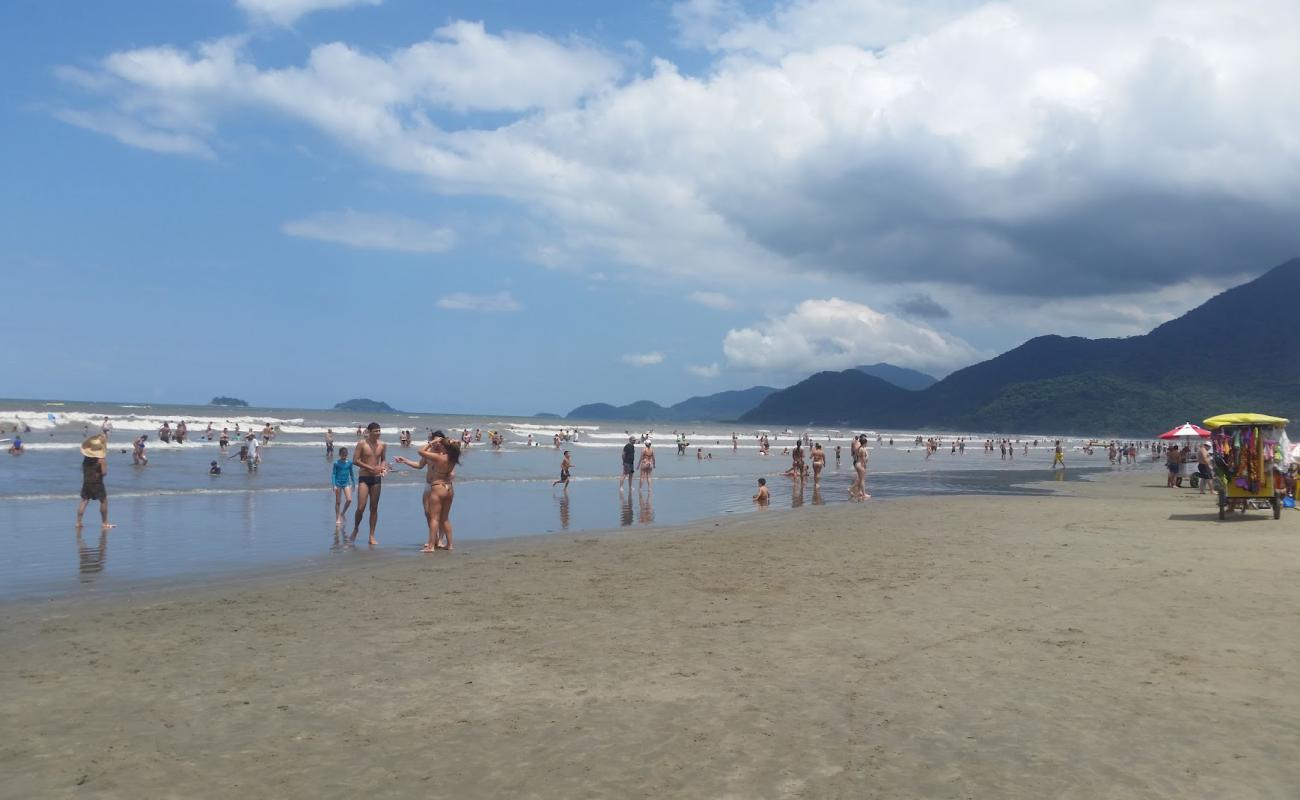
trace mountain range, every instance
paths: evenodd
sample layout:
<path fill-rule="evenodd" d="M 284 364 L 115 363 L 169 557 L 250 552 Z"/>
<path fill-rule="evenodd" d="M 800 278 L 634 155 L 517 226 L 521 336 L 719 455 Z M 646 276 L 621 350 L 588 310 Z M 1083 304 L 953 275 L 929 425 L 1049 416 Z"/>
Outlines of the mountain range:
<path fill-rule="evenodd" d="M 1125 338 L 1091 339 L 1051 335 L 1037 337 L 997 357 L 959 370 L 925 389 L 909 391 L 856 370 L 822 372 L 767 397 L 740 418 L 744 421 L 1001 431 L 1039 431 L 1150 436 L 1185 421 L 1196 421 L 1227 411 L 1254 411 L 1300 419 L 1300 359 L 1296 359 L 1300 320 L 1287 308 L 1300 286 L 1300 257 L 1278 266 L 1254 280 L 1221 293 L 1200 306 L 1146 334 Z"/>
<path fill-rule="evenodd" d="M 1300 318 L 1287 308 L 1300 286 L 1300 257 L 1279 265 L 1257 279 L 1225 291 L 1187 313 L 1137 337 L 1093 339 L 1048 335 L 1036 337 L 1001 355 L 957 371 L 938 381 L 928 375 L 884 363 L 816 374 L 782 390 L 761 386 L 688 399 L 667 408 L 646 400 L 619 407 L 600 403 L 576 407 L 567 418 L 620 421 L 729 421 L 893 428 L 1073 433 L 1149 436 L 1183 423 L 1230 411 L 1256 411 L 1300 420 Z"/>
<path fill-rule="evenodd" d="M 587 404 L 574 409 L 565 418 L 572 419 L 606 421 L 643 421 L 666 422 L 711 421 L 734 421 L 760 404 L 764 399 L 778 390 L 768 386 L 757 386 L 742 390 L 732 390 L 704 396 L 695 396 L 666 408 L 652 401 L 644 400 L 621 406 L 604 403 Z M 937 380 L 928 374 L 882 362 L 854 368 L 862 372 L 873 375 L 903 389 L 922 389 L 934 384 Z"/>

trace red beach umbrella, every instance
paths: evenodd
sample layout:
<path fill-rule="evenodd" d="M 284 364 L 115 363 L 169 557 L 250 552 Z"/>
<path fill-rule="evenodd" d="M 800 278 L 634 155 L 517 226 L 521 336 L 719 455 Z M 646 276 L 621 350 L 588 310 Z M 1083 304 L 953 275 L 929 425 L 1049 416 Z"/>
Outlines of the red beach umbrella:
<path fill-rule="evenodd" d="M 1210 431 L 1190 423 L 1184 423 L 1184 424 L 1159 435 L 1158 439 L 1194 438 L 1207 438 L 1211 436 Z"/>

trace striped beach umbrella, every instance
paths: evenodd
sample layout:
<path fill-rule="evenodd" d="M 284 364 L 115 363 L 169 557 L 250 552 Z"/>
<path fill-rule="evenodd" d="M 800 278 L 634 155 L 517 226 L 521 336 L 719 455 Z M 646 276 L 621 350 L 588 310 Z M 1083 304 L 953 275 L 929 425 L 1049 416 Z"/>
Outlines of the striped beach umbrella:
<path fill-rule="evenodd" d="M 1195 425 L 1188 422 L 1171 430 L 1159 435 L 1158 439 L 1197 438 L 1207 438 L 1211 435 L 1210 431 Z"/>

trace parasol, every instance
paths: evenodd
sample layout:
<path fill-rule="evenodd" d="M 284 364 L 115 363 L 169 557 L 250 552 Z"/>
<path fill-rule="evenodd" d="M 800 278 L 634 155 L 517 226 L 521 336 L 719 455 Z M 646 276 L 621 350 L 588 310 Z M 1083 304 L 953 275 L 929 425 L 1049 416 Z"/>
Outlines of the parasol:
<path fill-rule="evenodd" d="M 1213 429 L 1229 425 L 1245 425 L 1284 426 L 1290 421 L 1284 418 L 1254 413 L 1230 413 L 1220 415 L 1204 420 L 1206 426 Z"/>
<path fill-rule="evenodd" d="M 1184 424 L 1159 435 L 1158 439 L 1195 438 L 1206 438 L 1212 435 L 1210 431 L 1190 423 L 1184 423 Z"/>

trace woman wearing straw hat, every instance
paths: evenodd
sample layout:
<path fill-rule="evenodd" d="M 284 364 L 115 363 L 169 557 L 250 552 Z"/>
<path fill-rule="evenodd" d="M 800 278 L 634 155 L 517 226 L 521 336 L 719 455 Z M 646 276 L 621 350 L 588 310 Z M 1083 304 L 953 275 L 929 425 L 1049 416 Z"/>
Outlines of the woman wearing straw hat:
<path fill-rule="evenodd" d="M 80 495 L 81 501 L 77 514 L 76 528 L 82 528 L 82 519 L 88 503 L 92 500 L 98 500 L 100 504 L 102 526 L 104 530 L 114 527 L 108 520 L 108 500 L 104 479 L 107 469 L 106 461 L 107 437 L 101 433 L 86 439 L 81 446 L 80 450 L 83 456 L 82 470 L 83 474 L 83 484 Z"/>

